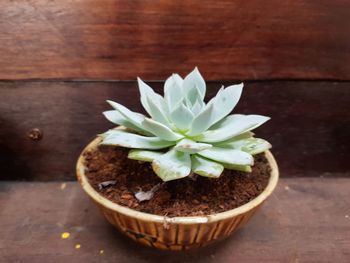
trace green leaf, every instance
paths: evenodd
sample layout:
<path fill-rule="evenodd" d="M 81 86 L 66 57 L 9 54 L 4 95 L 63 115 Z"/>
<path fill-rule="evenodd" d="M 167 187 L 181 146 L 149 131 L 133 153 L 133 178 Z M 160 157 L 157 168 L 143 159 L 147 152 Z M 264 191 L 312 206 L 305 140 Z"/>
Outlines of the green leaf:
<path fill-rule="evenodd" d="M 195 86 L 189 90 L 186 95 L 185 100 L 187 107 L 192 108 L 196 102 L 198 100 L 202 100 L 202 97 L 200 92 L 196 86 Z"/>
<path fill-rule="evenodd" d="M 169 111 L 172 111 L 183 99 L 183 89 L 182 87 L 183 83 L 183 79 L 177 74 L 173 74 L 165 81 L 164 88 L 164 95 Z"/>
<path fill-rule="evenodd" d="M 232 148 L 231 145 L 231 143 L 239 140 L 251 138 L 254 136 L 254 133 L 249 131 L 244 133 L 243 133 L 239 135 L 233 137 L 227 140 L 222 141 L 213 143 L 211 144 L 217 147 L 224 148 Z"/>
<path fill-rule="evenodd" d="M 164 99 L 161 95 L 157 94 L 153 89 L 139 78 L 137 78 L 140 93 L 141 99 L 140 97 L 141 103 L 142 105 L 147 112 L 151 117 L 155 119 L 154 112 L 154 108 L 153 108 L 149 105 L 149 101 L 151 101 L 158 107 L 160 111 L 165 112 L 166 112 L 165 106 Z"/>
<path fill-rule="evenodd" d="M 191 129 L 187 133 L 188 136 L 194 136 L 199 134 L 208 129 L 211 125 L 211 117 L 213 114 L 214 110 L 213 105 L 209 105 L 211 106 L 207 107 L 195 117 L 192 123 Z"/>
<path fill-rule="evenodd" d="M 270 119 L 269 117 L 258 115 L 246 115 L 242 117 L 237 118 L 233 117 L 235 115 L 231 115 L 226 118 L 232 116 L 224 127 L 223 125 L 215 130 L 209 130 L 200 135 L 195 137 L 194 139 L 203 142 L 210 142 L 212 143 L 224 141 L 241 134 L 249 131 L 261 125 Z"/>
<path fill-rule="evenodd" d="M 147 97 L 148 106 L 149 108 L 151 117 L 156 121 L 165 125 L 170 128 L 172 128 L 172 126 L 170 122 L 169 121 L 167 114 L 162 108 L 161 106 L 155 104 L 153 100 L 149 97 Z"/>
<path fill-rule="evenodd" d="M 164 181 L 168 181 L 183 178 L 189 175 L 191 171 L 191 163 L 190 154 L 181 152 L 174 150 L 176 149 L 171 149 L 171 150 L 159 157 L 153 160 L 152 165 L 153 171 Z"/>
<path fill-rule="evenodd" d="M 196 153 L 207 149 L 209 149 L 213 146 L 211 144 L 199 143 L 196 142 L 186 138 L 184 138 L 176 144 L 175 149 L 182 152 L 192 153 Z"/>
<path fill-rule="evenodd" d="M 192 166 L 192 170 L 193 172 L 202 176 L 208 177 L 217 178 L 220 176 L 224 169 L 223 165 L 216 162 L 211 161 L 197 155 L 193 155 L 191 156 Z"/>
<path fill-rule="evenodd" d="M 183 86 L 187 99 L 193 103 L 194 103 L 197 95 L 200 99 L 203 100 L 206 92 L 206 86 L 205 82 L 203 78 L 198 70 L 197 66 L 191 73 L 186 76 L 183 82 Z"/>
<path fill-rule="evenodd" d="M 213 105 L 215 110 L 214 113 L 211 118 L 211 125 L 212 125 L 219 121 L 230 113 L 234 108 L 238 102 L 240 98 L 243 88 L 243 83 L 239 84 L 230 86 L 224 89 L 220 89 L 216 96 L 210 100 L 207 106 Z"/>
<path fill-rule="evenodd" d="M 143 149 L 162 149 L 174 145 L 174 142 L 166 141 L 161 139 L 157 137 L 148 137 L 135 134 L 131 133 L 121 130 L 109 130 L 109 131 L 101 135 L 102 139 L 101 145 L 109 145 L 120 146 L 128 148 Z"/>
<path fill-rule="evenodd" d="M 198 154 L 209 159 L 222 163 L 234 164 L 241 165 L 253 165 L 254 161 L 253 157 L 249 154 L 245 152 L 239 150 L 223 148 L 216 147 L 212 147 L 211 149 L 204 150 L 200 152 L 196 153 Z"/>
<path fill-rule="evenodd" d="M 170 117 L 172 121 L 178 129 L 183 130 L 181 131 L 186 131 L 191 125 L 194 117 L 192 113 L 185 105 L 181 103 L 171 112 Z"/>
<path fill-rule="evenodd" d="M 114 109 L 118 111 L 123 118 L 134 125 L 135 126 L 140 128 L 141 130 L 145 130 L 142 125 L 142 123 L 145 118 L 145 116 L 139 113 L 133 112 L 128 109 L 124 106 L 118 103 L 108 100 L 107 101 Z"/>
<path fill-rule="evenodd" d="M 197 99 L 194 105 L 192 106 L 191 111 L 192 112 L 194 116 L 196 116 L 201 112 L 205 105 L 205 104 L 202 100 L 198 99 Z"/>
<path fill-rule="evenodd" d="M 160 123 L 146 117 L 142 124 L 147 130 L 151 132 L 158 137 L 164 140 L 171 141 L 176 141 L 183 138 L 184 136 L 173 131 L 166 126 Z"/>
<path fill-rule="evenodd" d="M 254 136 L 254 133 L 249 131 L 244 133 L 243 133 L 239 135 L 233 137 L 227 140 L 216 143 L 214 143 L 212 144 L 218 147 L 227 148 L 225 147 L 231 148 L 230 145 L 230 143 L 236 141 L 244 139 L 246 139 L 250 138 Z"/>
<path fill-rule="evenodd" d="M 272 147 L 270 143 L 265 140 L 259 138 L 255 138 L 251 138 L 243 139 L 221 144 L 223 146 L 222 147 L 235 149 L 243 151 L 253 155 L 263 152 L 267 150 Z"/>
<path fill-rule="evenodd" d="M 155 151 L 139 150 L 133 149 L 129 151 L 128 156 L 129 159 L 138 160 L 147 162 L 151 162 L 155 159 L 160 157 L 160 156 L 164 153 Z"/>
<path fill-rule="evenodd" d="M 233 122 L 245 117 L 248 115 L 238 114 L 232 114 L 227 116 L 215 124 L 210 127 L 209 130 L 214 130 L 225 127 Z"/>
<path fill-rule="evenodd" d="M 251 166 L 247 165 L 241 165 L 227 164 L 223 163 L 223 167 L 224 165 L 225 169 L 234 170 L 245 172 L 249 172 L 248 173 L 252 172 L 252 170 Z"/>
<path fill-rule="evenodd" d="M 111 110 L 103 112 L 103 115 L 111 122 L 115 124 L 123 126 L 132 130 L 136 131 L 145 135 L 150 135 L 152 134 L 147 131 L 138 127 L 130 122 L 125 118 L 116 110 Z"/>

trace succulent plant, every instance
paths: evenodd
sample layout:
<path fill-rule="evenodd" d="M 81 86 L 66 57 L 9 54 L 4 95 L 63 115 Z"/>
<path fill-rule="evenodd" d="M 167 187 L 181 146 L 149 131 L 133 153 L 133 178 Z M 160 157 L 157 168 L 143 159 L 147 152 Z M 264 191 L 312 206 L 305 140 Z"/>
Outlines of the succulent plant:
<path fill-rule="evenodd" d="M 258 115 L 249 115 L 235 114 L 229 115 L 240 99 L 243 87 L 243 83 L 220 89 L 215 97 L 205 104 L 206 83 L 196 67 L 192 72 L 183 79 L 177 74 L 172 74 L 166 81 L 164 87 L 164 97 L 158 94 L 148 85 L 138 77 L 138 83 L 141 99 L 141 104 L 150 116 L 150 118 L 130 110 L 117 102 L 107 101 L 114 109 L 103 113 L 108 120 L 121 126 L 101 134 L 102 139 L 101 144 L 106 145 L 112 145 L 131 148 L 128 155 L 129 159 L 151 162 L 154 172 L 164 181 L 169 181 L 186 177 L 194 173 L 202 176 L 216 178 L 220 176 L 224 169 L 232 169 L 246 172 L 250 172 L 254 161 L 253 155 L 263 152 L 272 146 L 266 141 L 255 137 L 251 131 L 267 121 L 269 117 Z"/>

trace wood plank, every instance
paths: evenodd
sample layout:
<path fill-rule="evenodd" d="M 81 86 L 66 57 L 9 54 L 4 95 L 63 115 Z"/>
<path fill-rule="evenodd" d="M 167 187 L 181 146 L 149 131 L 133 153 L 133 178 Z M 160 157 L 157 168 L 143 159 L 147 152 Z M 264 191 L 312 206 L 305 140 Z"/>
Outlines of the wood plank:
<path fill-rule="evenodd" d="M 80 152 L 86 144 L 98 134 L 114 126 L 105 120 L 101 113 L 110 108 L 104 100 L 109 99 L 118 101 L 135 111 L 141 111 L 137 86 L 135 82 L 18 82 L 0 82 L 0 97 L 2 101 L 0 105 L 0 161 L 1 179 L 53 180 L 74 179 L 75 163 Z M 346 82 L 256 82 L 247 83 L 242 99 L 234 112 L 238 113 L 267 115 L 272 117 L 271 121 L 255 131 L 260 137 L 268 139 L 271 143 L 281 170 L 281 175 L 293 177 L 298 176 L 350 176 L 348 163 L 350 159 L 350 147 L 349 143 L 350 133 L 350 83 Z M 33 141 L 27 135 L 34 128 L 39 128 L 43 133 L 43 140 Z M 213 96 L 222 83 L 209 83 L 208 92 L 209 96 Z M 156 90 L 160 90 L 162 83 L 152 83 Z"/>
<path fill-rule="evenodd" d="M 350 179 L 290 178 L 281 180 L 276 191 L 263 207 L 244 228 L 240 230 L 233 236 L 224 241 L 207 248 L 181 253 L 162 252 L 137 245 L 120 234 L 103 219 L 99 212 L 75 182 L 67 183 L 65 189 L 61 190 L 61 183 L 26 183 L 4 182 L 0 183 L 0 254 L 2 262 L 133 262 L 202 262 L 270 262 L 350 262 L 350 210 Z M 70 239 L 61 240 L 61 232 L 70 232 Z M 81 244 L 80 250 L 73 247 L 77 244 Z M 105 252 L 100 255 L 100 249 Z"/>
<path fill-rule="evenodd" d="M 185 74 L 197 65 L 206 76 L 208 80 L 267 79 L 291 78 L 296 79 L 327 79 L 350 80 L 350 2 L 342 0 L 320 0 L 316 2 L 304 0 L 294 1 L 270 0 L 261 5 L 261 1 L 228 0 L 222 1 L 179 1 L 95 0 L 73 1 L 68 0 L 52 1 L 41 0 L 23 1 L 14 1 L 6 0 L 0 2 L 0 79 L 105 79 L 128 80 L 133 79 L 138 75 L 146 79 L 155 80 L 163 79 L 175 71 Z"/>

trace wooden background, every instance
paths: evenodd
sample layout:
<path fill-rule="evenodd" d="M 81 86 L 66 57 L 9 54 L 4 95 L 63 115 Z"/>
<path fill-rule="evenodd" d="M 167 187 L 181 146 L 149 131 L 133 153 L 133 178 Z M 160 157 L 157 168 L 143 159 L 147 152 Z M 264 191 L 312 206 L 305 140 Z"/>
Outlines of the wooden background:
<path fill-rule="evenodd" d="M 190 1 L 142 0 L 26 0 L 2 0 L 0 4 L 0 79 L 59 79 L 134 80 L 137 75 L 149 80 L 162 80 L 172 72 L 187 73 L 195 66 L 199 67 L 208 80 L 275 79 L 318 79 L 349 80 L 350 76 L 350 9 L 348 0 L 288 0 L 284 1 L 276 0 L 263 1 L 257 0 L 194 0 Z"/>
<path fill-rule="evenodd" d="M 157 90 L 161 90 L 163 80 L 172 72 L 187 73 L 197 65 L 208 82 L 210 96 L 214 94 L 220 85 L 240 81 L 246 81 L 245 92 L 236 112 L 265 114 L 272 117 L 271 121 L 258 130 L 259 135 L 269 140 L 274 146 L 273 150 L 281 167 L 282 176 L 293 177 L 349 177 L 348 162 L 350 155 L 350 5 L 348 1 L 305 1 L 214 1 L 155 1 L 107 0 L 53 1 L 39 0 L 19 1 L 0 1 L 0 132 L 0 178 L 8 180 L 74 180 L 74 165 L 80 151 L 96 134 L 112 126 L 102 117 L 101 112 L 109 108 L 104 100 L 112 99 L 120 102 L 134 110 L 141 110 L 135 80 L 137 75 L 150 82 Z M 41 141 L 32 141 L 27 134 L 36 127 L 44 133 Z"/>
<path fill-rule="evenodd" d="M 1 0 L 0 5 L 0 181 L 0 262 L 169 262 L 214 263 L 241 262 L 350 262 L 350 216 L 349 207 L 350 193 L 350 0 L 192 0 L 186 1 L 150 0 Z M 120 236 L 101 216 L 80 188 L 75 180 L 75 162 L 82 148 L 99 133 L 113 126 L 100 113 L 109 108 L 105 99 L 116 100 L 136 111 L 141 110 L 135 79 L 138 75 L 160 91 L 165 78 L 173 72 L 185 75 L 197 65 L 208 82 L 208 95 L 212 96 L 221 85 L 245 81 L 245 87 L 242 99 L 235 112 L 264 114 L 273 118 L 255 132 L 271 142 L 280 168 L 281 178 L 278 187 L 265 206 L 248 225 L 226 241 L 204 249 L 178 254 L 157 251 L 141 247 Z M 44 134 L 41 140 L 34 141 L 28 136 L 38 129 Z M 61 232 L 71 232 L 70 238 L 62 241 Z"/>

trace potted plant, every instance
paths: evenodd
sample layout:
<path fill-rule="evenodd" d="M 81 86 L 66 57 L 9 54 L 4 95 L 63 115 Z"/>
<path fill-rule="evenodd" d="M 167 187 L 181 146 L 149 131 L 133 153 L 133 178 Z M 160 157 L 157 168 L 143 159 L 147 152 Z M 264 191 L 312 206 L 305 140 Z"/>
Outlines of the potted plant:
<path fill-rule="evenodd" d="M 163 98 L 139 78 L 138 83 L 142 104 L 150 117 L 131 111 L 117 102 L 107 101 L 115 109 L 104 112 L 106 119 L 119 126 L 100 135 L 87 146 L 80 156 L 77 165 L 77 176 L 81 186 L 99 207 L 107 220 L 129 237 L 145 245 L 162 249 L 180 250 L 203 246 L 228 236 L 241 226 L 245 224 L 275 188 L 278 180 L 278 168 L 273 156 L 268 150 L 271 146 L 267 141 L 255 137 L 251 131 L 267 121 L 269 117 L 253 115 L 230 114 L 240 98 L 244 84 L 233 85 L 219 90 L 216 96 L 205 103 L 206 83 L 196 67 L 192 72 L 183 79 L 178 74 L 173 74 L 165 81 Z"/>

